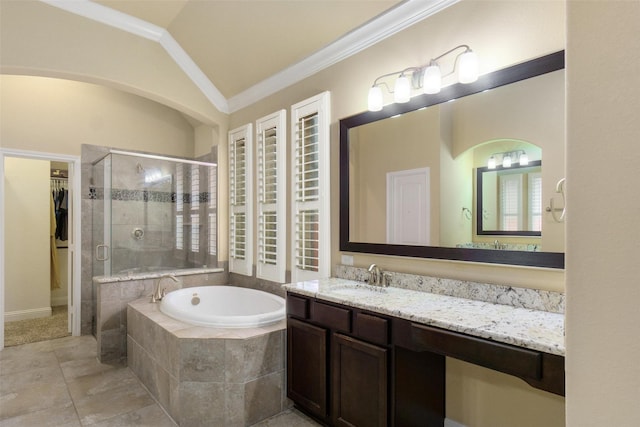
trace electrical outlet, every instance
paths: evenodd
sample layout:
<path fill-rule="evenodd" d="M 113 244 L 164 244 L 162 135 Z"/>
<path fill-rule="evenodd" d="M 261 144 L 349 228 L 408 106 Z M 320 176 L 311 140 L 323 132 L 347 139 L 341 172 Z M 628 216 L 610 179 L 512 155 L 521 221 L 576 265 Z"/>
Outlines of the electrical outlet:
<path fill-rule="evenodd" d="M 344 265 L 353 266 L 354 263 L 354 259 L 352 255 L 342 255 L 341 258 L 341 263 Z"/>

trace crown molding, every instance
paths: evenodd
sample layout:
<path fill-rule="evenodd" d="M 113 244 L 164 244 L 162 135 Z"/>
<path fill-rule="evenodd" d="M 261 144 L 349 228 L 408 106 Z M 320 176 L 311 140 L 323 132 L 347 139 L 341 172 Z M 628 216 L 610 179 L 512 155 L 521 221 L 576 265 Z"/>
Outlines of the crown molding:
<path fill-rule="evenodd" d="M 150 40 L 158 42 L 162 36 L 165 29 L 148 22 L 102 5 L 88 0 L 39 0 L 42 2 L 66 11 L 110 26 L 130 33 Z"/>
<path fill-rule="evenodd" d="M 461 0 L 407 0 L 395 7 L 348 33 L 329 45 L 297 63 L 281 71 L 232 97 L 228 101 L 230 112 L 235 112 L 302 80 L 339 62 L 417 23 L 460 1 Z"/>
<path fill-rule="evenodd" d="M 115 10 L 89 0 L 39 0 L 44 3 L 75 14 L 159 43 L 176 63 L 202 92 L 215 108 L 224 113 L 232 113 L 242 109 L 337 63 L 423 20 L 456 3 L 461 0 L 406 0 L 395 7 L 373 19 L 299 62 L 275 74 L 227 100 L 167 30 L 151 23 Z"/>
<path fill-rule="evenodd" d="M 45 3 L 66 11 L 147 39 L 159 43 L 174 61 L 186 74 L 215 108 L 224 113 L 229 113 L 227 100 L 167 30 L 151 23 L 88 0 L 39 0 Z"/>

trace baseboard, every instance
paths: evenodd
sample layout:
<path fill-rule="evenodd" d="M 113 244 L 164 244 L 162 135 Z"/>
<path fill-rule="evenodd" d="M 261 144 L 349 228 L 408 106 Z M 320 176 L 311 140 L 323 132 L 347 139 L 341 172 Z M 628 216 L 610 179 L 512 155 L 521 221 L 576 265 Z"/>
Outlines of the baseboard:
<path fill-rule="evenodd" d="M 64 306 L 68 304 L 68 298 L 67 295 L 53 297 L 51 297 L 51 306 L 54 307 L 60 306 Z"/>
<path fill-rule="evenodd" d="M 4 316 L 4 321 L 9 322 L 30 319 L 40 318 L 44 317 L 48 317 L 52 315 L 51 307 L 45 307 L 41 308 L 24 310 L 21 310 L 6 312 Z"/>
<path fill-rule="evenodd" d="M 444 427 L 466 427 L 466 426 L 457 422 L 447 418 L 448 419 L 445 419 Z"/>

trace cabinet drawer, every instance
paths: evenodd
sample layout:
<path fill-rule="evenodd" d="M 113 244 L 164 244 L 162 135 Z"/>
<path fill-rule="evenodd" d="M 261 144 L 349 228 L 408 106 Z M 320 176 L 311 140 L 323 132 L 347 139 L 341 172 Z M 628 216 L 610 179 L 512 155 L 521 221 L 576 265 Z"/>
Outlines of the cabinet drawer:
<path fill-rule="evenodd" d="M 412 336 L 414 345 L 421 351 L 429 351 L 462 360 L 523 378 L 537 380 L 541 378 L 542 370 L 542 356 L 540 352 L 491 341 L 429 326 L 417 324 L 412 324 Z"/>
<path fill-rule="evenodd" d="M 351 310 L 337 307 L 321 303 L 315 302 L 312 306 L 311 315 L 311 319 L 315 322 L 332 329 L 345 332 L 351 332 Z"/>
<path fill-rule="evenodd" d="M 388 319 L 364 313 L 358 312 L 355 313 L 354 326 L 354 334 L 358 337 L 373 343 L 383 345 L 388 345 L 389 341 L 389 324 Z"/>
<path fill-rule="evenodd" d="M 298 318 L 305 319 L 309 319 L 309 301 L 308 299 L 295 296 L 289 294 L 286 299 L 287 309 L 287 314 Z"/>

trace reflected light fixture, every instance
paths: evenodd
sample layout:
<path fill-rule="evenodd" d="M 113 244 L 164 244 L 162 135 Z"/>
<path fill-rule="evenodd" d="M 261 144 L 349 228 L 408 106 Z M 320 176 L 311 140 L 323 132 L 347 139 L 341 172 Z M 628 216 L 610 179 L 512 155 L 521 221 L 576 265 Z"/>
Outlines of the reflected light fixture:
<path fill-rule="evenodd" d="M 529 164 L 528 154 L 523 150 L 515 150 L 497 153 L 492 154 L 489 158 L 487 162 L 487 169 L 495 169 L 497 165 L 497 157 L 500 156 L 502 157 L 501 164 L 503 168 L 508 168 L 512 166 L 514 162 L 514 159 L 517 159 L 519 166 L 525 166 Z"/>
<path fill-rule="evenodd" d="M 385 74 L 376 78 L 369 91 L 368 104 L 369 111 L 381 111 L 384 103 L 382 87 L 386 88 L 387 92 L 394 94 L 394 103 L 405 103 L 410 100 L 412 90 L 416 91 L 420 90 L 425 94 L 435 94 L 440 92 L 443 78 L 447 77 L 457 72 L 457 78 L 460 83 L 467 84 L 477 81 L 479 69 L 477 56 L 468 45 L 460 45 L 430 60 L 429 64 L 413 67 L 408 67 L 403 70 Z M 439 61 L 450 54 L 463 49 L 463 51 L 457 54 L 453 63 L 453 69 L 443 76 Z M 392 91 L 388 82 L 392 77 L 396 77 Z"/>

